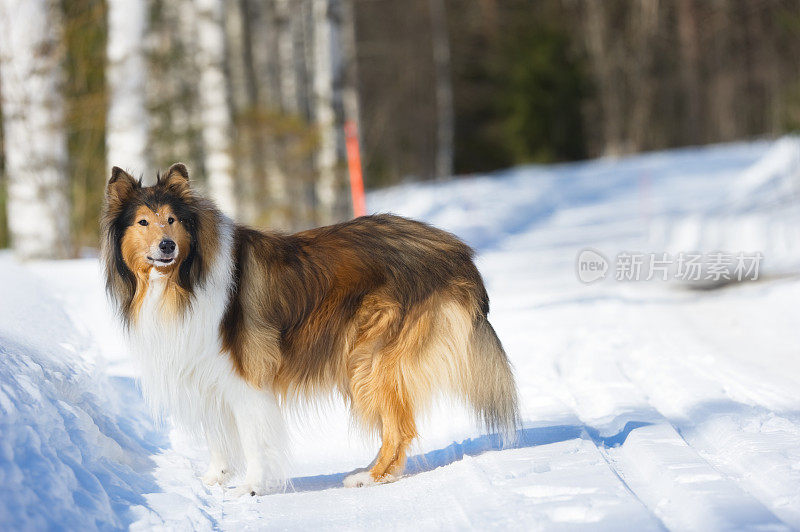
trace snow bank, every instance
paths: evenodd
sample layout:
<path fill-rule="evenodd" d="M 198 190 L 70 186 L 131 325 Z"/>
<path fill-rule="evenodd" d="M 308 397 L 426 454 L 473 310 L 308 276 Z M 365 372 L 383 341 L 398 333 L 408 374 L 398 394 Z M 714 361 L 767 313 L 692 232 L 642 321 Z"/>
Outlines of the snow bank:
<path fill-rule="evenodd" d="M 405 185 L 372 193 L 367 200 L 370 212 L 391 212 L 421 219 L 454 232 L 482 252 L 532 245 L 542 251 L 552 250 L 556 238 L 576 248 L 607 242 L 613 246 L 600 249 L 610 258 L 623 251 L 686 253 L 696 252 L 763 253 L 762 274 L 781 275 L 800 270 L 800 137 L 786 137 L 774 142 L 738 143 L 649 153 L 618 159 L 605 159 L 560 165 L 528 166 L 460 180 Z M 634 248 L 620 248 L 622 241 Z M 547 234 L 538 230 L 548 228 Z"/>
<path fill-rule="evenodd" d="M 119 528 L 129 523 L 129 510 L 143 501 L 141 493 L 156 490 L 148 473 L 151 466 L 148 456 L 157 450 L 158 442 L 150 440 L 152 429 L 144 416 L 137 416 L 135 406 L 121 416 L 119 406 L 122 401 L 134 405 L 142 403 L 130 381 L 110 382 L 94 370 L 87 356 L 93 346 L 87 338 L 79 335 L 60 305 L 45 291 L 37 278 L 14 263 L 9 254 L 0 257 L 0 363 L 0 530 L 64 528 L 76 530 Z"/>
<path fill-rule="evenodd" d="M 710 197 L 717 198 L 705 211 L 679 216 L 664 215 L 653 224 L 663 233 L 659 242 L 658 231 L 654 231 L 654 240 L 662 244 L 666 251 L 715 250 L 762 252 L 764 259 L 762 271 L 769 275 L 781 275 L 797 271 L 800 267 L 800 137 L 786 137 L 776 142 L 753 164 L 739 172 L 732 174 L 726 182 L 720 183 L 718 192 Z"/>
<path fill-rule="evenodd" d="M 529 165 L 489 174 L 442 182 L 413 183 L 370 193 L 368 207 L 371 212 L 394 212 L 446 227 L 480 250 L 496 247 L 504 238 L 553 224 L 560 216 L 582 214 L 586 222 L 617 220 L 622 221 L 639 220 L 637 228 L 644 237 L 657 217 L 669 215 L 674 217 L 711 211 L 735 184 L 741 172 L 772 158 L 772 142 L 741 143 L 649 153 L 618 159 L 604 159 L 556 165 Z"/>

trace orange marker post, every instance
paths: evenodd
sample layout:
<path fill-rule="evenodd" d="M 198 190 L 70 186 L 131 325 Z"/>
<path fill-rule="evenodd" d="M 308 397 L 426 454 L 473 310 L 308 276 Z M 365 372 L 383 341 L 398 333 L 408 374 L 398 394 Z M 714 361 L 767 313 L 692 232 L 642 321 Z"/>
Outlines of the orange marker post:
<path fill-rule="evenodd" d="M 366 215 L 365 195 L 363 182 L 359 143 L 358 138 L 358 126 L 353 120 L 347 120 L 344 125 L 350 183 L 353 211 L 355 217 Z"/>

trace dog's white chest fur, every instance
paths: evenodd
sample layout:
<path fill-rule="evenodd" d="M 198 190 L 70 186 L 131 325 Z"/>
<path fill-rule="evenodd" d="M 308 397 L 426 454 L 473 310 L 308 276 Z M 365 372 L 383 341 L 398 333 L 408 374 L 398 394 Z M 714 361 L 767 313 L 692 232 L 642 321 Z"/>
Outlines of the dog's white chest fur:
<path fill-rule="evenodd" d="M 212 268 L 204 285 L 195 291 L 190 309 L 181 315 L 173 316 L 163 310 L 163 293 L 166 280 L 156 272 L 152 274 L 140 311 L 129 331 L 130 348 L 142 368 L 141 383 L 144 396 L 154 411 L 160 414 L 170 413 L 176 422 L 184 428 L 196 433 L 202 430 L 207 412 L 213 409 L 209 402 L 217 400 L 221 386 L 235 376 L 230 358 L 221 353 L 220 325 L 228 300 L 232 280 L 231 231 L 226 227 L 222 230 L 219 255 L 213 258 Z"/>
<path fill-rule="evenodd" d="M 209 445 L 211 460 L 204 480 L 207 484 L 224 483 L 232 468 L 243 459 L 247 465 L 246 477 L 235 493 L 244 494 L 261 494 L 267 491 L 267 479 L 284 479 L 286 475 L 286 434 L 278 404 L 271 390 L 255 389 L 237 374 L 231 358 L 221 351 L 220 325 L 229 300 L 233 281 L 232 226 L 228 222 L 221 230 L 219 255 L 213 259 L 210 274 L 203 286 L 195 290 L 190 308 L 180 316 L 170 317 L 163 309 L 164 279 L 155 274 L 151 278 L 138 317 L 129 332 L 130 347 L 142 366 L 141 382 L 143 394 L 153 410 L 160 415 L 169 414 L 180 427 L 196 436 L 204 436 Z"/>

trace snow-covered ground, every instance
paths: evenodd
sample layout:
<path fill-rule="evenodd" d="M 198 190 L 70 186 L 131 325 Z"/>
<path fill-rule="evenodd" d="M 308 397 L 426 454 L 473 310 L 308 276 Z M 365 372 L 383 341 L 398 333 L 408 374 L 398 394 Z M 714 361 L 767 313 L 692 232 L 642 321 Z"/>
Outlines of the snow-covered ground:
<path fill-rule="evenodd" d="M 800 260 L 800 139 L 788 138 L 773 142 L 744 143 L 566 165 L 517 168 L 493 175 L 439 183 L 411 184 L 370 194 L 369 208 L 412 216 L 449 229 L 476 247 L 492 301 L 490 317 L 514 364 L 520 391 L 524 426 L 516 448 L 499 449 L 495 439 L 482 435 L 460 407 L 442 402 L 426 417 L 405 477 L 393 484 L 359 489 L 341 488 L 345 474 L 370 462 L 378 446 L 350 426 L 341 401 L 322 400 L 317 408 L 288 412 L 294 454 L 292 486 L 284 493 L 232 500 L 221 488 L 206 489 L 198 479 L 206 464 L 206 449 L 148 417 L 134 383 L 136 369 L 127 356 L 103 296 L 98 264 L 94 259 L 17 265 L 7 253 L 0 260 L 0 529 L 160 527 L 175 529 L 556 529 L 699 530 L 800 528 Z M 758 280 L 730 284 L 713 291 L 692 289 L 721 283 L 690 282 L 669 269 L 670 281 L 616 280 L 621 254 L 668 253 L 675 267 L 679 254 L 713 254 L 762 253 Z M 578 280 L 576 258 L 587 247 L 607 259 L 606 277 L 588 285 Z"/>

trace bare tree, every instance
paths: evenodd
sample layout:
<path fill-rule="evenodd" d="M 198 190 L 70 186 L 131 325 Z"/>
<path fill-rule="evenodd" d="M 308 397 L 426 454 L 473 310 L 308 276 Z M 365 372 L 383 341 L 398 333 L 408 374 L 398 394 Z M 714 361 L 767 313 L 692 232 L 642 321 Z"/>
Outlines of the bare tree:
<path fill-rule="evenodd" d="M 299 111 L 298 84 L 295 55 L 296 49 L 294 26 L 298 19 L 292 16 L 292 7 L 289 0 L 275 0 L 275 21 L 276 25 L 279 69 L 281 105 L 284 112 L 297 115 Z"/>
<path fill-rule="evenodd" d="M 2 86 L 8 192 L 8 216 L 12 245 L 17 254 L 24 258 L 44 257 L 61 258 L 70 256 L 70 211 L 68 197 L 66 136 L 64 132 L 64 104 L 61 90 L 63 49 L 60 45 L 60 16 L 55 4 L 47 0 L 3 0 L 0 4 L 0 80 Z"/>
<path fill-rule="evenodd" d="M 342 0 L 341 21 L 341 35 L 342 75 L 342 101 L 345 119 L 360 124 L 360 113 L 357 62 L 357 47 L 354 0 Z"/>
<path fill-rule="evenodd" d="M 0 127 L 0 247 L 8 247 L 9 241 L 7 222 L 7 183 L 5 159 L 4 132 L 2 127 Z M 1 92 L 0 95 L 0 125 L 3 121 L 3 100 Z M 1 75 L 2 68 L 0 68 Z M 0 88 L 2 84 L 0 81 Z"/>
<path fill-rule="evenodd" d="M 621 86 L 621 77 L 617 71 L 619 50 L 625 43 L 610 35 L 613 31 L 608 21 L 609 5 L 602 2 L 589 1 L 584 4 L 586 8 L 584 13 L 586 47 L 591 58 L 591 64 L 597 84 L 599 95 L 599 105 L 601 109 L 602 139 L 602 150 L 604 155 L 618 155 L 627 151 L 624 132 L 624 92 Z"/>
<path fill-rule="evenodd" d="M 363 162 L 368 183 L 374 186 L 380 183 L 387 184 L 406 178 L 430 179 L 435 175 L 437 144 L 437 113 L 434 56 L 431 43 L 431 14 L 429 0 L 410 0 L 403 2 L 387 0 L 354 1 L 357 24 L 358 81 L 363 140 Z M 475 8 L 477 2 L 462 2 L 463 10 Z"/>
<path fill-rule="evenodd" d="M 447 23 L 446 8 L 444 0 L 428 0 L 431 20 L 431 32 L 433 48 L 436 107 L 437 118 L 436 123 L 437 132 L 436 136 L 437 142 L 435 161 L 435 177 L 444 177 L 452 175 L 453 171 L 454 145 L 454 129 L 453 98 L 451 77 L 449 37 Z"/>
<path fill-rule="evenodd" d="M 315 224 L 315 199 L 314 178 L 315 170 L 313 157 L 315 136 L 313 127 L 311 102 L 313 97 L 311 82 L 314 64 L 313 51 L 312 0 L 276 0 L 275 18 L 277 26 L 281 106 L 281 116 L 278 138 L 281 163 L 285 176 L 285 187 L 282 191 L 284 201 L 283 210 L 290 214 L 292 229 L 307 228 Z"/>
<path fill-rule="evenodd" d="M 684 133 L 686 142 L 696 142 L 702 139 L 701 122 L 700 118 L 701 90 L 699 67 L 701 52 L 700 48 L 698 10 L 694 0 L 679 0 L 676 5 L 677 19 L 677 32 L 680 45 L 679 49 L 681 60 L 679 64 L 681 79 L 685 93 L 687 119 L 685 123 Z"/>
<path fill-rule="evenodd" d="M 241 195 L 244 218 L 250 223 L 282 229 L 288 228 L 288 196 L 285 173 L 279 163 L 279 155 L 274 127 L 281 108 L 281 90 L 278 54 L 278 38 L 274 3 L 257 0 L 238 0 L 228 18 L 239 17 L 239 24 L 235 29 L 239 40 L 230 48 L 237 67 L 237 76 L 241 74 L 245 92 L 245 99 L 236 98 L 235 110 L 237 137 L 237 179 L 241 181 Z"/>
<path fill-rule="evenodd" d="M 317 135 L 314 120 L 314 40 L 313 0 L 292 0 L 281 5 L 282 0 L 278 0 L 277 13 L 279 17 L 288 11 L 288 25 L 283 25 L 280 37 L 280 65 L 282 108 L 281 160 L 286 175 L 287 193 L 287 210 L 291 213 L 292 229 L 305 229 L 316 225 L 316 163 L 315 159 Z M 291 46 L 286 40 L 291 38 Z"/>
<path fill-rule="evenodd" d="M 274 0 L 265 4 L 265 32 L 268 38 L 265 50 L 267 58 L 266 67 L 262 75 L 266 80 L 269 88 L 268 99 L 262 106 L 267 112 L 261 139 L 266 155 L 267 190 L 269 195 L 269 214 L 267 221 L 271 227 L 284 230 L 292 228 L 289 177 L 281 160 L 284 150 L 280 137 L 284 134 L 279 125 L 283 113 L 297 113 L 296 80 L 293 65 L 293 37 L 291 29 L 290 6 L 288 1 Z"/>
<path fill-rule="evenodd" d="M 257 203 L 254 199 L 255 183 L 255 174 L 254 159 L 251 155 L 252 137 L 243 125 L 245 112 L 255 104 L 254 87 L 250 85 L 251 73 L 251 56 L 249 46 L 249 27 L 247 23 L 247 6 L 244 0 L 224 0 L 223 23 L 225 42 L 225 66 L 229 113 L 233 120 L 234 129 L 232 133 L 234 188 L 238 206 L 238 217 L 240 221 L 252 224 L 257 218 Z"/>
<path fill-rule="evenodd" d="M 349 142 L 348 135 L 355 135 L 355 139 L 359 153 L 362 145 L 361 118 L 358 84 L 357 57 L 357 42 L 355 12 L 353 0 L 342 0 L 342 25 L 341 50 L 343 66 L 342 71 L 342 102 L 345 137 L 345 143 Z M 354 169 L 353 165 L 360 165 L 360 152 L 357 161 L 350 160 L 352 155 L 346 145 L 348 171 L 352 172 Z M 356 197 L 352 195 L 352 205 L 347 209 L 347 214 L 360 215 Z M 362 169 L 359 167 L 355 169 L 360 173 Z M 351 180 L 351 192 L 354 185 Z M 360 206 L 364 208 L 363 202 Z"/>
<path fill-rule="evenodd" d="M 313 102 L 314 98 L 313 87 L 314 48 L 313 44 L 313 11 L 312 0 L 294 0 L 292 12 L 295 47 L 295 69 L 297 73 L 298 91 L 298 101 L 300 113 L 303 118 L 310 122 L 313 115 Z"/>
<path fill-rule="evenodd" d="M 655 41 L 658 37 L 659 19 L 659 2 L 655 0 L 639 0 L 630 6 L 633 25 L 631 32 L 632 51 L 625 62 L 626 72 L 629 83 L 628 91 L 637 96 L 626 111 L 626 138 L 628 143 L 627 150 L 638 151 L 646 148 L 652 134 L 650 123 L 656 106 L 655 95 L 657 87 L 654 72 L 656 66 Z"/>
<path fill-rule="evenodd" d="M 145 90 L 148 115 L 148 152 L 153 159 L 152 164 L 164 169 L 176 161 L 182 161 L 191 167 L 195 176 L 206 176 L 203 134 L 198 91 L 200 75 L 196 53 L 196 10 L 192 0 L 148 0 L 148 24 L 146 30 L 145 46 L 148 74 Z"/>

